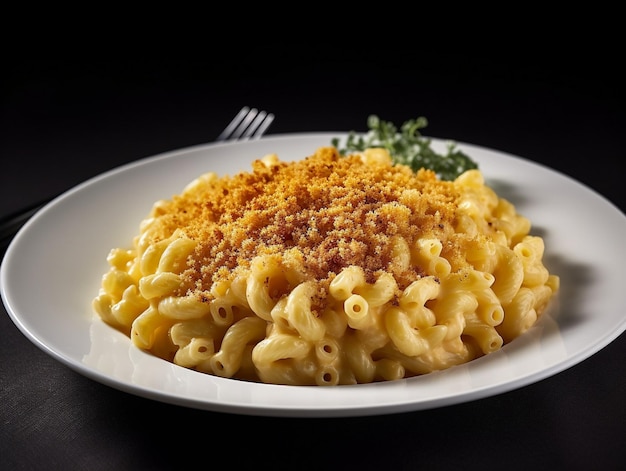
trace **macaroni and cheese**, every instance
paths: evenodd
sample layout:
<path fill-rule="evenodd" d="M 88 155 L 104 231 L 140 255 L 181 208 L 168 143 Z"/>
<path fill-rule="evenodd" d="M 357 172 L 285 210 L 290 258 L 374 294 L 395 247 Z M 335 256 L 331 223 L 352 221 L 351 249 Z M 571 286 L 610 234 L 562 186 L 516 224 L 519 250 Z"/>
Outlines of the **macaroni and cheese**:
<path fill-rule="evenodd" d="M 393 165 L 387 150 L 371 149 L 343 157 L 333 146 L 320 148 L 305 159 L 288 163 L 271 154 L 252 162 L 252 171 L 221 177 L 212 172 L 197 177 L 179 195 L 155 203 L 129 248 L 114 248 L 107 257 L 110 267 L 92 304 L 102 320 L 130 336 L 134 345 L 175 364 L 212 375 L 268 383 L 298 385 L 338 385 L 393 380 L 419 375 L 461 364 L 494 351 L 532 327 L 559 287 L 559 279 L 543 265 L 544 240 L 530 234 L 531 222 L 517 213 L 515 207 L 487 186 L 479 169 L 468 170 L 453 181 L 442 181 L 429 169 L 415 172 L 402 165 Z"/>

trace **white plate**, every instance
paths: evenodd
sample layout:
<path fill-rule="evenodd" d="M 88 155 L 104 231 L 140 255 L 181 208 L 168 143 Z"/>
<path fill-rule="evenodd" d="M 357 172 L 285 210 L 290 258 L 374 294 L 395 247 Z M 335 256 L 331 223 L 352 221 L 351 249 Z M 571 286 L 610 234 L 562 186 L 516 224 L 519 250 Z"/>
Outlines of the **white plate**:
<path fill-rule="evenodd" d="M 449 370 L 404 380 L 352 386 L 318 387 L 267 385 L 220 378 L 188 370 L 145 353 L 132 346 L 128 338 L 103 323 L 91 310 L 91 301 L 98 291 L 103 273 L 107 270 L 106 256 L 111 248 L 128 246 L 154 201 L 179 193 L 185 185 L 200 174 L 210 170 L 223 174 L 250 170 L 251 160 L 275 151 L 283 161 L 301 159 L 342 133 L 279 135 L 255 141 L 198 146 L 155 156 L 120 167 L 83 183 L 51 202 L 22 228 L 9 247 L 0 270 L 0 289 L 9 314 L 22 333 L 42 350 L 83 375 L 120 390 L 159 401 L 212 411 L 271 416 L 346 416 L 371 415 L 433 408 L 479 399 L 522 387 L 560 372 L 584 360 L 617 338 L 626 328 L 626 296 L 623 273 L 626 262 L 626 217 L 614 205 L 583 185 L 555 171 L 514 156 L 459 142 L 459 147 L 477 161 L 489 185 L 516 205 L 517 210 L 533 222 L 533 233 L 545 237 L 545 266 L 562 278 L 559 300 L 534 328 L 497 352 Z M 433 138 L 433 146 L 442 150 L 444 142 Z"/>

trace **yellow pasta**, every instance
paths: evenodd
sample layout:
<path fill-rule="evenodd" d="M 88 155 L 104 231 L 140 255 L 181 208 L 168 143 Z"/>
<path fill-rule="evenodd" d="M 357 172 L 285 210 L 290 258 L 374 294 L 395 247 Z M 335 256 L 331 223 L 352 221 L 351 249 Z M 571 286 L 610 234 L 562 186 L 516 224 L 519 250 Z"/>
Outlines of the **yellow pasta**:
<path fill-rule="evenodd" d="M 380 148 L 342 157 L 334 147 L 322 147 L 303 160 L 288 163 L 271 154 L 252 162 L 252 171 L 221 177 L 208 171 L 188 184 L 180 194 L 156 202 L 140 225 L 130 248 L 113 248 L 106 257 L 111 269 L 103 275 L 99 293 L 93 298 L 93 309 L 103 320 L 129 336 L 134 345 L 179 366 L 222 377 L 278 384 L 328 386 L 398 380 L 449 368 L 496 351 L 532 327 L 559 290 L 559 277 L 549 272 L 543 262 L 544 240 L 530 234 L 531 222 L 485 184 L 481 171 L 469 170 L 453 181 L 441 181 L 429 170 L 414 172 L 402 165 L 392 165 L 388 152 Z"/>

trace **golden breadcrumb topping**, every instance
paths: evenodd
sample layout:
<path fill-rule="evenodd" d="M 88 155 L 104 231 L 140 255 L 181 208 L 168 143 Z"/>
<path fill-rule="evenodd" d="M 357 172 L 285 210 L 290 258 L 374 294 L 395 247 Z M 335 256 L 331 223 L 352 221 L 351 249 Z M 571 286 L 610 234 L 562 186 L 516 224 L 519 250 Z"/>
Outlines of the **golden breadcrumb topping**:
<path fill-rule="evenodd" d="M 451 261 L 453 270 L 462 268 L 465 264 L 460 254 L 465 252 L 462 245 L 468 243 L 464 235 L 454 233 L 454 222 L 459 194 L 453 182 L 438 180 L 434 172 L 424 169 L 416 173 L 406 166 L 392 165 L 389 159 L 369 159 L 366 163 L 361 153 L 342 157 L 335 147 L 323 147 L 305 159 L 289 163 L 279 161 L 276 157 L 253 161 L 252 171 L 229 176 L 199 179 L 192 188 L 155 207 L 151 229 L 154 239 L 167 238 L 177 229 L 198 243 L 183 274 L 184 285 L 179 294 L 194 292 L 206 300 L 211 298 L 209 292 L 214 282 L 234 278 L 240 269 L 249 270 L 252 259 L 260 254 L 275 254 L 285 266 L 304 270 L 303 278 L 319 280 L 320 293 L 324 292 L 333 278 L 345 267 L 357 265 L 364 269 L 367 279 L 372 282 L 381 271 L 390 271 L 402 290 L 422 274 L 420 267 L 398 268 L 393 262 L 391 241 L 396 236 L 402 236 L 411 247 L 418 238 L 433 237 L 443 242 L 442 256 Z"/>

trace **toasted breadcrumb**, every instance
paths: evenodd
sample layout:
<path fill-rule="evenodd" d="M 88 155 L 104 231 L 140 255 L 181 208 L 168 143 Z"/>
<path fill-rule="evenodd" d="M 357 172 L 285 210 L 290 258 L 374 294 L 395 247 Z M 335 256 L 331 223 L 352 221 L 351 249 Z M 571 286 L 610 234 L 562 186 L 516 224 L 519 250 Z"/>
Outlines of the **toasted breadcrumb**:
<path fill-rule="evenodd" d="M 363 268 L 369 281 L 373 282 L 379 273 L 389 270 L 397 281 L 399 289 L 403 289 L 424 273 L 419 265 L 401 269 L 392 262 L 391 241 L 394 236 L 402 236 L 411 247 L 419 238 L 432 237 L 442 240 L 444 257 L 451 261 L 453 270 L 461 269 L 466 263 L 461 255 L 468 240 L 453 230 L 459 194 L 453 182 L 439 180 L 433 171 L 423 170 L 416 172 L 405 166 L 392 164 L 390 159 L 377 156 L 366 159 L 361 153 L 342 157 L 335 147 L 322 147 L 309 157 L 290 163 L 280 161 L 273 155 L 253 162 L 251 171 L 229 176 L 198 179 L 192 187 L 168 201 L 161 202 L 153 211 L 152 233 L 156 239 L 168 237 L 177 229 L 198 243 L 183 274 L 184 283 L 179 294 L 195 293 L 204 300 L 211 299 L 210 290 L 213 283 L 234 278 L 240 270 L 248 270 L 254 257 L 261 254 L 274 254 L 286 267 L 297 267 L 307 279 L 318 280 L 320 298 L 334 277 L 345 267 L 356 265 Z"/>

